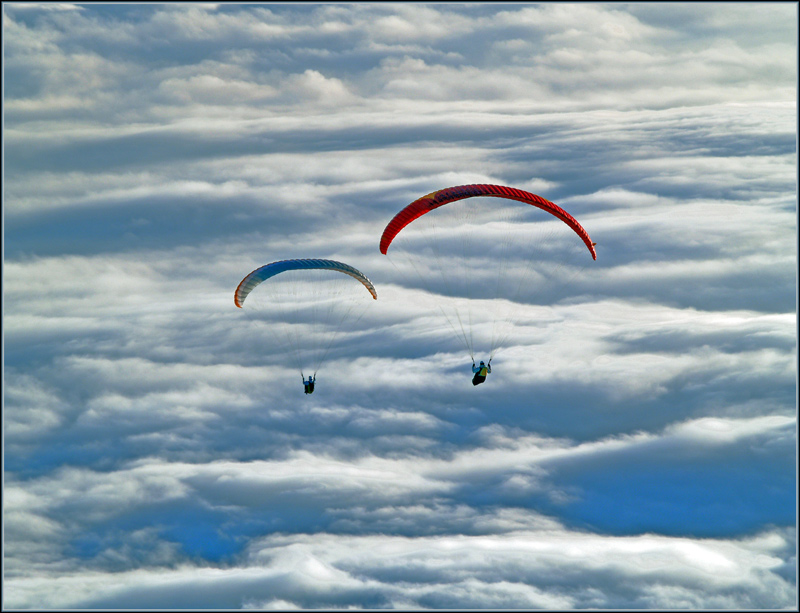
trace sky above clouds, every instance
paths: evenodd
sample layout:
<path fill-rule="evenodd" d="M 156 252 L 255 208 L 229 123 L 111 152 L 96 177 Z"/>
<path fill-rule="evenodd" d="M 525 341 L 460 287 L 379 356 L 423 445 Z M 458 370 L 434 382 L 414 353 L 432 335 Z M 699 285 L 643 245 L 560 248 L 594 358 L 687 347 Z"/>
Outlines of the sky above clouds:
<path fill-rule="evenodd" d="M 797 605 L 797 3 L 402 3 L 129 4 L 3 3 L 3 278 L 4 608 L 425 609 L 794 609 Z M 435 306 L 439 298 L 404 276 L 377 247 L 384 227 L 402 207 L 433 190 L 474 182 L 507 185 L 542 195 L 574 215 L 597 243 L 597 261 L 589 261 L 559 297 L 521 295 L 513 306 L 513 334 L 484 386 L 472 387 L 470 357 Z M 343 328 L 310 396 L 303 395 L 299 377 L 259 324 L 233 305 L 233 293 L 243 276 L 267 262 L 298 257 L 338 259 L 366 273 L 379 293 L 358 321 Z"/>

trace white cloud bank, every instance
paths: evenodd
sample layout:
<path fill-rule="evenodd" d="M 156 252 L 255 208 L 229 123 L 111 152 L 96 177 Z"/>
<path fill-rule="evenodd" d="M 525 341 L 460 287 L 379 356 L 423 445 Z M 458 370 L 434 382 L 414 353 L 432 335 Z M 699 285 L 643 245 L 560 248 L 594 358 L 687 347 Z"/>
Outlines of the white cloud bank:
<path fill-rule="evenodd" d="M 11 608 L 633 608 L 796 609 L 796 534 L 789 515 L 791 482 L 796 480 L 797 9 L 793 4 L 738 4 L 346 5 L 85 5 L 4 3 L 4 606 Z M 599 259 L 575 284 L 577 299 L 559 304 L 518 304 L 514 334 L 486 386 L 471 388 L 468 363 L 441 318 L 377 251 L 377 236 L 399 207 L 436 188 L 474 182 L 511 184 L 553 199 L 579 218 L 598 243 Z M 381 298 L 356 330 L 347 333 L 313 397 L 303 398 L 298 379 L 232 305 L 232 291 L 243 275 L 267 261 L 313 254 L 350 261 L 374 280 Z M 650 530 L 606 521 L 630 510 L 653 514 Z M 579 515 L 607 481 L 611 511 Z M 635 468 L 664 493 L 630 490 Z"/>

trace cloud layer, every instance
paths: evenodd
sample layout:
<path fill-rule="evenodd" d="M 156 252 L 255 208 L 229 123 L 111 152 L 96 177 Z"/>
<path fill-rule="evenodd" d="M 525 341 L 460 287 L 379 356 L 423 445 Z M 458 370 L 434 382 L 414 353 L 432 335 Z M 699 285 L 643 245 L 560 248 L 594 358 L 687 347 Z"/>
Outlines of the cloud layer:
<path fill-rule="evenodd" d="M 4 17 L 4 606 L 11 608 L 448 608 L 495 609 L 644 608 L 789 609 L 796 607 L 797 155 L 797 9 L 796 5 L 412 4 L 86 5 L 5 3 Z M 489 312 L 511 312 L 509 337 L 486 384 L 472 387 L 469 357 L 439 308 L 445 299 L 378 252 L 379 233 L 400 208 L 435 189 L 467 183 L 502 183 L 543 195 L 576 216 L 597 243 L 598 255 L 558 294 L 529 292 L 490 304 Z M 380 297 L 338 335 L 313 395 L 305 397 L 291 360 L 271 348 L 269 331 L 233 306 L 233 290 L 244 275 L 267 262 L 294 257 L 337 258 L 368 274 Z M 493 266 L 488 252 L 473 277 L 476 291 Z M 526 262 L 511 252 L 503 262 L 514 276 Z M 475 325 L 478 348 L 488 333 Z"/>

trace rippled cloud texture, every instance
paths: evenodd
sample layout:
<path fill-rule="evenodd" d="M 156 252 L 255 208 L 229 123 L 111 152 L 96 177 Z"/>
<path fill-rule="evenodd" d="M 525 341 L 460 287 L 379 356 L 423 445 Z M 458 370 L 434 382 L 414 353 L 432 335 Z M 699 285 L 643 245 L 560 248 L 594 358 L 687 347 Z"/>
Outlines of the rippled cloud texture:
<path fill-rule="evenodd" d="M 4 4 L 4 607 L 9 608 L 490 608 L 796 608 L 797 154 L 797 3 L 487 4 Z M 522 301 L 516 307 L 515 333 L 484 386 L 472 387 L 469 359 L 438 314 L 377 250 L 381 230 L 400 208 L 435 189 L 469 183 L 498 183 L 532 191 L 559 204 L 578 218 L 599 246 L 568 297 L 558 302 Z M 311 397 L 303 395 L 298 374 L 232 302 L 240 278 L 262 264 L 292 256 L 340 259 L 367 273 L 379 292 L 357 328 L 343 331 Z"/>

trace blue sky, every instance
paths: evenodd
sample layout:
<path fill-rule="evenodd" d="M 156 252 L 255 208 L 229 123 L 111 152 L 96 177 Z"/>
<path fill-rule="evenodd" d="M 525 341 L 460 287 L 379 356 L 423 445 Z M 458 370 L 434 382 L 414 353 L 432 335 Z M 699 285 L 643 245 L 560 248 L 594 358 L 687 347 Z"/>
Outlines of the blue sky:
<path fill-rule="evenodd" d="M 3 4 L 4 131 L 3 274 L 4 609 L 176 608 L 733 609 L 792 609 L 797 607 L 797 4 L 789 3 L 238 4 Z M 400 208 L 435 189 L 470 183 L 498 183 L 537 193 L 570 211 L 598 243 L 598 260 L 585 266 L 560 301 L 522 298 L 514 305 L 513 334 L 485 385 L 472 387 L 469 358 L 436 307 L 438 298 L 422 292 L 377 250 L 381 231 Z M 330 258 L 350 263 L 371 278 L 380 297 L 356 324 L 344 328 L 311 396 L 256 323 L 232 304 L 238 281 L 261 264 L 293 257 Z"/>

